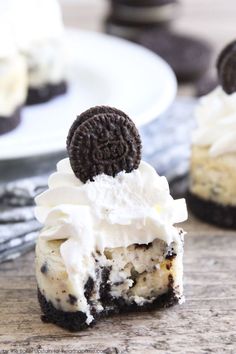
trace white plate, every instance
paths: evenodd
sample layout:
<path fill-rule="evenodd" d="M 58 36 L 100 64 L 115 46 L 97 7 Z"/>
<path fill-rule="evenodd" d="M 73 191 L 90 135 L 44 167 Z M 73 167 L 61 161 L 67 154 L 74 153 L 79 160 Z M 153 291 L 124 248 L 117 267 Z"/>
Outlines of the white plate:
<path fill-rule="evenodd" d="M 124 40 L 98 33 L 67 29 L 68 46 L 73 54 L 73 63 L 77 63 L 73 67 L 73 80 L 70 85 L 69 92 L 65 95 L 57 98 L 48 103 L 23 109 L 23 120 L 19 127 L 13 131 L 0 137 L 0 160 L 28 157 L 61 151 L 65 149 L 65 142 L 69 127 L 78 114 L 89 107 L 97 105 L 110 105 L 124 110 L 134 121 L 139 126 L 143 125 L 156 118 L 167 109 L 175 97 L 177 85 L 175 77 L 169 66 L 160 58 L 148 50 Z"/>

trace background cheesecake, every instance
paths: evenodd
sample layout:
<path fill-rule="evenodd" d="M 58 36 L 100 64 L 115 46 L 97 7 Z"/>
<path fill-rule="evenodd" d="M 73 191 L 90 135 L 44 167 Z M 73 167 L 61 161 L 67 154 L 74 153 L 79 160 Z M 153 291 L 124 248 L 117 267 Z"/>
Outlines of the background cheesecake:
<path fill-rule="evenodd" d="M 190 184 L 189 205 L 194 213 L 202 219 L 206 221 L 223 227 L 232 228 L 236 228 L 236 75 L 235 68 L 236 42 L 233 42 L 224 49 L 219 57 L 217 66 L 220 85 L 209 94 L 201 99 L 198 107 L 196 113 L 198 125 L 193 137 L 193 145 L 191 161 Z"/>
<path fill-rule="evenodd" d="M 18 52 L 15 41 L 8 23 L 2 13 L 0 13 L 0 40 L 1 44 L 0 49 L 0 134 L 6 133 L 17 127 L 20 122 L 20 112 L 21 108 L 24 104 L 26 97 L 28 84 L 27 67 L 24 59 Z"/>
<path fill-rule="evenodd" d="M 61 11 L 57 0 L 22 0 L 20 1 L 13 1 L 12 7 L 9 4 L 11 15 L 12 26 L 20 53 L 24 56 L 27 63 L 28 71 L 28 79 L 29 83 L 27 99 L 26 103 L 29 105 L 46 102 L 54 97 L 66 92 L 67 86 L 67 53 L 64 35 L 64 29 Z"/>

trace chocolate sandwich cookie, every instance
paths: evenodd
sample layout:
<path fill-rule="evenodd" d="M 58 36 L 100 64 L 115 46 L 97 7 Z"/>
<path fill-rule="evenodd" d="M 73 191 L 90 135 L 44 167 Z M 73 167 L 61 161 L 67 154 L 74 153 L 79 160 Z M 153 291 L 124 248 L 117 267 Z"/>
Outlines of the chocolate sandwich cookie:
<path fill-rule="evenodd" d="M 169 31 L 163 31 L 151 30 L 144 33 L 138 38 L 138 43 L 153 51 L 167 61 L 174 71 L 179 81 L 182 82 L 193 81 L 199 79 L 209 68 L 211 56 L 211 48 L 209 44 L 202 40 L 173 33 Z"/>
<path fill-rule="evenodd" d="M 19 107 L 12 115 L 11 117 L 1 117 L 0 115 L 0 135 L 5 133 L 9 132 L 14 129 L 20 124 L 21 118 L 20 112 L 21 110 Z"/>
<path fill-rule="evenodd" d="M 147 1 L 141 0 L 132 1 L 112 0 L 111 3 L 111 10 L 110 15 L 113 20 L 121 24 L 125 25 L 138 25 L 142 24 L 145 25 L 165 23 L 173 20 L 176 16 L 178 8 L 178 2 L 174 0 L 151 0 Z"/>
<path fill-rule="evenodd" d="M 114 108 L 101 106 L 90 109 L 80 115 L 73 124 L 69 132 L 67 140 L 67 148 L 70 160 L 71 166 L 75 174 L 81 181 L 85 183 L 89 180 L 93 180 L 95 176 L 103 173 L 115 177 L 115 175 L 122 171 L 130 172 L 138 168 L 141 158 L 141 140 L 138 131 L 130 118 L 121 111 Z"/>
<path fill-rule="evenodd" d="M 66 93 L 67 91 L 67 82 L 63 81 L 57 84 L 47 84 L 41 87 L 34 88 L 32 87 L 29 88 L 26 103 L 27 106 L 43 103 L 45 103 L 58 96 Z"/>
<path fill-rule="evenodd" d="M 229 94 L 236 92 L 236 41 L 233 41 L 225 47 L 219 56 L 217 63 L 217 66 L 219 82 L 226 93 Z"/>

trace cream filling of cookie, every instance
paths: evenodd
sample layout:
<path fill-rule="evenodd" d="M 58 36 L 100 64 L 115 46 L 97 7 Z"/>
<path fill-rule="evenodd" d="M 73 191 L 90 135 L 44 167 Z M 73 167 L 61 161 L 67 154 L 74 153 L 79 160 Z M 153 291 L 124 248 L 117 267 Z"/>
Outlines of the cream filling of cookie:
<path fill-rule="evenodd" d="M 114 298 L 122 298 L 127 304 L 135 302 L 140 305 L 151 302 L 161 295 L 165 294 L 172 288 L 179 302 L 183 300 L 182 294 L 183 290 L 182 280 L 183 270 L 182 260 L 183 252 L 183 242 L 177 244 L 173 243 L 168 247 L 164 241 L 155 238 L 152 244 L 146 245 L 130 245 L 129 247 L 109 248 L 105 249 L 104 253 L 96 252 L 90 257 L 90 263 L 83 264 L 83 268 L 90 267 L 90 277 L 93 281 L 89 291 L 86 287 L 89 277 L 83 279 L 82 287 L 78 288 L 68 275 L 60 250 L 63 241 L 48 241 L 39 237 L 36 248 L 36 276 L 39 289 L 46 299 L 51 302 L 58 309 L 71 312 L 82 311 L 87 314 L 87 324 L 92 321 L 91 309 L 94 308 L 99 314 L 103 309 L 103 295 L 100 289 L 108 285 L 109 290 L 106 289 L 105 296 L 109 297 L 110 295 Z M 107 275 L 106 280 L 103 274 L 104 268 Z M 166 258 L 166 254 L 171 254 L 174 256 Z"/>
<path fill-rule="evenodd" d="M 27 67 L 25 61 L 21 56 L 17 54 L 6 59 L 0 57 L 0 116 L 4 118 L 10 118 L 17 108 L 23 105 L 25 101 L 26 97 L 28 84 Z"/>
<path fill-rule="evenodd" d="M 116 19 L 131 21 L 139 23 L 142 22 L 163 22 L 171 20 L 175 16 L 178 5 L 176 2 L 172 4 L 168 4 L 160 6 L 144 6 L 142 7 L 128 6 L 121 4 L 117 4 L 115 7 L 115 15 Z"/>
<path fill-rule="evenodd" d="M 67 81 L 68 77 L 68 58 L 66 48 L 62 40 L 49 40 L 47 41 L 39 41 L 31 45 L 31 47 L 24 54 L 26 58 L 28 66 L 29 82 L 29 86 L 33 88 L 41 87 L 47 84 L 57 84 L 63 81 Z"/>
<path fill-rule="evenodd" d="M 210 200 L 225 205 L 231 205 L 236 207 L 236 154 L 230 153 L 215 157 L 211 157 L 209 153 L 209 148 L 205 147 L 194 146 L 193 148 L 191 162 L 190 185 L 190 191 L 194 194 L 206 200 Z"/>

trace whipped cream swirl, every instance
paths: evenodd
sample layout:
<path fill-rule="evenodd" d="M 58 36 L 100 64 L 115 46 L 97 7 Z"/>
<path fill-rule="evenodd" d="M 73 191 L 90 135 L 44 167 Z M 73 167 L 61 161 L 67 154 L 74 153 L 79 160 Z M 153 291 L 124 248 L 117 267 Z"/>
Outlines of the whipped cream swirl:
<path fill-rule="evenodd" d="M 201 146 L 208 146 L 210 156 L 214 157 L 236 152 L 236 93 L 229 95 L 225 93 L 221 87 L 217 87 L 214 91 L 200 99 L 200 104 L 196 111 L 196 116 L 198 123 L 198 128 L 193 137 L 194 144 Z"/>

